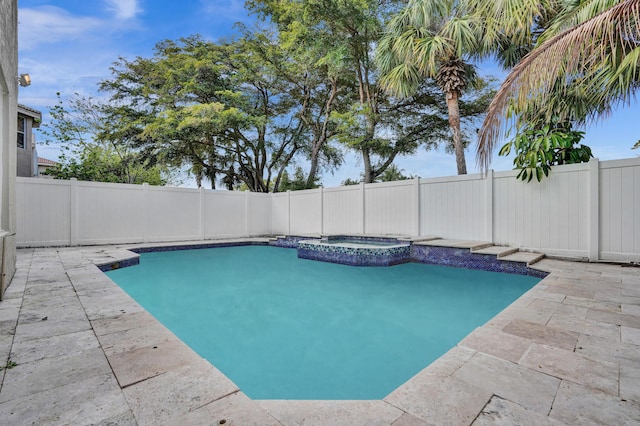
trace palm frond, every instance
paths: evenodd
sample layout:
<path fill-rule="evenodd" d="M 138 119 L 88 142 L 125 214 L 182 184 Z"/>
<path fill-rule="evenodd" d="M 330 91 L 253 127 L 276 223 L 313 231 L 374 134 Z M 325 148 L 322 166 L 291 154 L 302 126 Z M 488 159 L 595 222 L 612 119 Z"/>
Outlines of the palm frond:
<path fill-rule="evenodd" d="M 625 0 L 600 14 L 551 38 L 535 49 L 514 67 L 501 86 L 490 106 L 479 134 L 477 161 L 483 171 L 487 169 L 496 143 L 503 133 L 504 120 L 503 116 L 508 107 L 513 109 L 518 115 L 534 102 L 538 105 L 553 105 L 550 98 L 562 96 L 563 92 L 553 91 L 553 82 L 563 81 L 566 90 L 576 79 L 586 75 L 598 75 L 598 80 L 592 78 L 588 102 L 594 111 L 606 111 L 613 103 L 629 101 L 638 87 L 638 61 L 640 55 L 637 51 L 640 45 L 640 0 Z"/>
<path fill-rule="evenodd" d="M 588 0 L 584 1 L 565 1 L 563 9 L 556 17 L 553 22 L 540 37 L 538 41 L 540 44 L 561 32 L 579 25 L 618 4 L 624 0 Z"/>

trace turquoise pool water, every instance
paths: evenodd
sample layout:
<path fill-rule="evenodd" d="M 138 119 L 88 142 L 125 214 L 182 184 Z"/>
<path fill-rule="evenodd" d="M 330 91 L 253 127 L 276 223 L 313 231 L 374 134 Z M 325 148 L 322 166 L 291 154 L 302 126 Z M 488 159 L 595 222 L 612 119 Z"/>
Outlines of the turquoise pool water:
<path fill-rule="evenodd" d="M 223 372 L 252 399 L 381 399 L 455 345 L 474 329 L 487 321 L 540 280 L 532 277 L 411 263 L 388 267 L 356 267 L 299 259 L 296 250 L 262 246 L 234 247 L 150 253 L 141 254 L 140 265 L 106 273 L 146 309 L 193 349 Z"/>

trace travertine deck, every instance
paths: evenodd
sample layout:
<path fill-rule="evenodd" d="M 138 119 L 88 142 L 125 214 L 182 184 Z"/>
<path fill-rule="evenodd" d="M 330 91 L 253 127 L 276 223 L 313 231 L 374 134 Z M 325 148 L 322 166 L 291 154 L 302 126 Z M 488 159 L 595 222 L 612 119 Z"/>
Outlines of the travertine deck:
<path fill-rule="evenodd" d="M 97 269 L 93 263 L 111 263 L 130 256 L 130 252 L 114 247 L 18 250 L 18 270 L 0 306 L 0 363 L 4 365 L 9 356 L 15 366 L 0 371 L 0 423 L 15 425 L 28 424 L 217 424 L 224 419 L 226 425 L 487 425 L 636 424 L 640 422 L 640 268 L 569 262 L 544 259 L 533 266 L 550 271 L 550 275 L 484 326 L 477 329 L 446 354 L 381 401 L 251 401 L 230 380 L 186 346 Z"/>

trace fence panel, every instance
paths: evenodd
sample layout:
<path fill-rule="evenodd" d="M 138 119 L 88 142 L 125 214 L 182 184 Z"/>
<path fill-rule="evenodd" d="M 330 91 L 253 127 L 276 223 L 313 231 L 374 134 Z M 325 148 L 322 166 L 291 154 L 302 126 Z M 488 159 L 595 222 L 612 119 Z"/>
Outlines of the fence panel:
<path fill-rule="evenodd" d="M 145 224 L 149 219 L 145 217 L 143 190 L 141 185 L 110 184 L 78 181 L 77 185 L 76 208 L 77 214 L 76 218 L 77 244 L 101 244 L 139 242 L 143 241 Z"/>
<path fill-rule="evenodd" d="M 503 172 L 495 174 L 494 185 L 494 243 L 535 250 L 541 250 L 549 254 L 574 257 L 588 257 L 589 227 L 589 167 L 587 163 L 555 167 L 549 176 L 539 183 L 534 181 L 528 183 L 515 179 L 516 172 Z"/>
<path fill-rule="evenodd" d="M 247 193 L 248 201 L 248 235 L 255 236 L 266 235 L 271 234 L 271 198 L 269 194 L 255 193 Z"/>
<path fill-rule="evenodd" d="M 600 257 L 604 260 L 640 261 L 640 159 L 605 161 L 600 163 Z"/>
<path fill-rule="evenodd" d="M 363 227 L 364 216 L 361 185 L 352 185 L 343 187 L 324 189 L 323 193 L 324 197 L 323 202 L 323 233 L 330 235 L 343 234 L 362 234 L 364 230 Z"/>
<path fill-rule="evenodd" d="M 417 211 L 417 206 L 415 202 L 415 183 L 411 180 L 406 181 L 374 184 L 365 184 L 365 233 L 375 235 L 410 235 L 414 234 Z"/>
<path fill-rule="evenodd" d="M 147 195 L 146 205 L 147 237 L 148 241 L 168 241 L 191 240 L 199 239 L 200 235 L 200 191 L 196 189 L 158 187 L 146 186 Z"/>
<path fill-rule="evenodd" d="M 246 235 L 247 229 L 246 204 L 246 196 L 244 192 L 222 191 L 204 191 L 205 207 L 205 238 L 237 237 Z"/>
<path fill-rule="evenodd" d="M 322 231 L 322 209 L 321 200 L 322 190 L 318 189 L 306 190 L 290 192 L 290 234 L 297 235 L 320 234 Z"/>
<path fill-rule="evenodd" d="M 71 183 L 67 181 L 59 181 L 18 177 L 16 186 L 17 238 L 15 243 L 19 246 L 57 246 L 70 244 L 70 193 Z"/>
<path fill-rule="evenodd" d="M 271 195 L 271 233 L 279 235 L 285 235 L 289 233 L 289 224 L 290 220 L 289 211 L 289 193 L 276 193 Z"/>
<path fill-rule="evenodd" d="M 420 186 L 420 235 L 453 239 L 485 241 L 488 237 L 486 226 L 488 210 L 487 201 L 487 182 L 479 175 L 469 175 L 444 178 L 428 179 L 421 179 Z"/>

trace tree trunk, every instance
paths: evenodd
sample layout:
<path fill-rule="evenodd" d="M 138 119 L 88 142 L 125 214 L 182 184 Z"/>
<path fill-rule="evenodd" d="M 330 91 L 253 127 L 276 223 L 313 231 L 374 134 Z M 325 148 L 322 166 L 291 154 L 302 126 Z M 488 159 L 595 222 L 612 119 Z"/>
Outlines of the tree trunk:
<path fill-rule="evenodd" d="M 449 124 L 452 132 L 458 175 L 467 174 L 465 156 L 460 125 L 459 94 L 455 92 L 448 92 L 446 95 L 447 99 L 448 115 Z"/>
<path fill-rule="evenodd" d="M 306 188 L 308 189 L 312 188 L 315 182 L 318 169 L 318 150 L 314 149 L 312 153 L 310 169 L 306 183 Z"/>
<path fill-rule="evenodd" d="M 373 181 L 372 170 L 371 160 L 369 150 L 368 148 L 362 148 L 363 161 L 364 165 L 364 177 L 363 182 L 366 183 L 372 183 Z"/>

